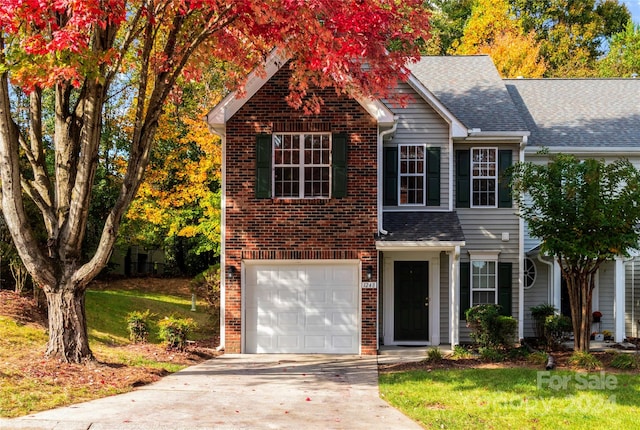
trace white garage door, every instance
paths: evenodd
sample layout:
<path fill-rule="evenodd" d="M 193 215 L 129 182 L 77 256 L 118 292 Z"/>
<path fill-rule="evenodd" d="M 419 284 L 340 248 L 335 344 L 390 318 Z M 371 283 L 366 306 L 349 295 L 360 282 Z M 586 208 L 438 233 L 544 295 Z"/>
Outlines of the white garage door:
<path fill-rule="evenodd" d="M 315 264 L 306 262 L 300 263 L 258 265 L 250 264 L 246 265 L 245 302 L 245 352 L 250 353 L 336 353 L 355 354 L 359 352 L 358 283 L 358 263 L 333 263 Z"/>

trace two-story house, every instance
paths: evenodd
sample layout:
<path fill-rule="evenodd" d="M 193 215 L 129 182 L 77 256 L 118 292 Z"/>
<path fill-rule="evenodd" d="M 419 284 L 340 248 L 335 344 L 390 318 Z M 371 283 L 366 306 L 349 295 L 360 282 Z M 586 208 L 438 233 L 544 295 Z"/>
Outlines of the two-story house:
<path fill-rule="evenodd" d="M 504 313 L 517 318 L 519 338 L 530 334 L 528 306 L 545 302 L 551 287 L 540 274 L 530 283 L 534 262 L 535 244 L 526 236 L 524 223 L 517 215 L 504 172 L 511 164 L 526 159 L 528 139 L 539 131 L 515 89 L 515 82 L 502 80 L 488 56 L 426 57 L 410 67 L 412 75 L 396 89 L 408 97 L 405 107 L 382 100 L 367 100 L 338 96 L 330 89 L 317 91 L 324 101 L 321 113 L 308 117 L 286 104 L 288 69 L 276 53 L 267 62 L 265 74 L 250 76 L 243 97 L 232 92 L 206 116 L 211 129 L 223 139 L 222 259 L 223 263 L 221 341 L 227 352 L 262 353 L 328 353 L 375 354 L 381 345 L 452 345 L 469 340 L 463 312 L 473 304 L 499 303 Z"/>

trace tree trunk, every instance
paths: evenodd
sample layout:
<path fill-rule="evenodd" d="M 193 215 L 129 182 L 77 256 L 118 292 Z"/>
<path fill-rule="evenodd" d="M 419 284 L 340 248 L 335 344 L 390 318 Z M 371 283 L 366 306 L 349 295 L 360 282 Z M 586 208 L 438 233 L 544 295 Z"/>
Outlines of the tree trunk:
<path fill-rule="evenodd" d="M 589 352 L 590 346 L 592 297 L 594 284 L 593 274 L 587 271 L 585 273 L 581 271 L 572 271 L 563 273 L 567 282 L 567 286 L 569 295 L 572 315 L 572 322 L 574 333 L 574 351 Z"/>
<path fill-rule="evenodd" d="M 54 357 L 66 362 L 78 363 L 93 360 L 94 358 L 89 346 L 85 310 L 85 289 L 68 286 L 52 291 L 45 287 L 45 293 L 47 300 L 49 328 L 49 338 L 46 353 L 47 357 Z"/>

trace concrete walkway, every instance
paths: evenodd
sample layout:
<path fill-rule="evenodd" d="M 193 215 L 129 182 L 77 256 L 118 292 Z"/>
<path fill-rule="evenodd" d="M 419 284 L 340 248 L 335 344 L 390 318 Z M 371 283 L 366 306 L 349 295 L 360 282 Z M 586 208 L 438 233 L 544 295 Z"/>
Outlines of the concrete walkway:
<path fill-rule="evenodd" d="M 165 377 L 156 383 L 141 387 L 132 392 L 9 420 L 0 420 L 0 429 L 54 429 L 58 430 L 147 429 L 401 429 L 420 429 L 421 427 L 379 398 L 376 357 L 309 355 L 223 355 L 216 358 Z"/>

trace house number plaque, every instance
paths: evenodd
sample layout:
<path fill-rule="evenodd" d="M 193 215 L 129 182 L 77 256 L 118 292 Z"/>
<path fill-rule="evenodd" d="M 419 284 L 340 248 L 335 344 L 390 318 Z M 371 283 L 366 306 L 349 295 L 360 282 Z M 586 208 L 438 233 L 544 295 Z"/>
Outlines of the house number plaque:
<path fill-rule="evenodd" d="M 376 289 L 377 287 L 377 282 L 362 282 L 361 284 L 361 288 L 364 289 Z"/>

